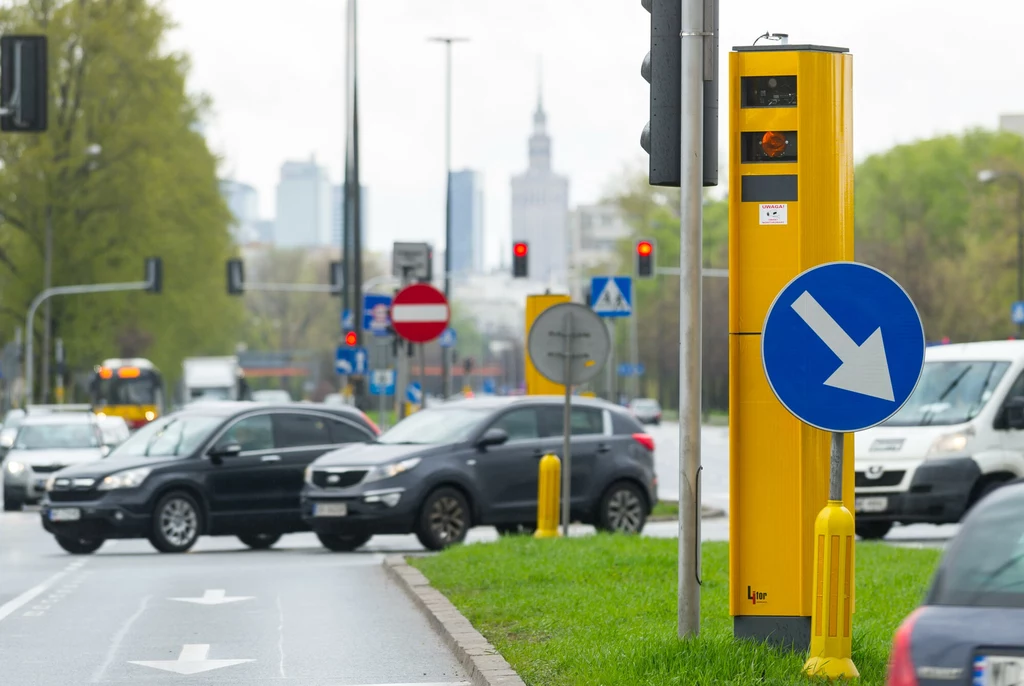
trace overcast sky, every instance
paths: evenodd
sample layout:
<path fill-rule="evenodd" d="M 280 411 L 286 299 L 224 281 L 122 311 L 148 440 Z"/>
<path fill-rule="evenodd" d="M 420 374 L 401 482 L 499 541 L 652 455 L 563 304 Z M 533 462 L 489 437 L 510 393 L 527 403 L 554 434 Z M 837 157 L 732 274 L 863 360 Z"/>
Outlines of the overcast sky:
<path fill-rule="evenodd" d="M 453 167 L 479 169 L 485 176 L 485 227 L 488 261 L 495 265 L 510 242 L 510 176 L 525 168 L 529 133 L 538 90 L 538 62 L 543 63 L 543 92 L 556 170 L 570 177 L 570 205 L 597 201 L 629 167 L 647 168 L 638 137 L 648 116 L 648 87 L 638 70 L 649 45 L 649 15 L 637 0 L 362 0 L 358 5 L 362 181 L 368 190 L 370 249 L 383 250 L 394 240 L 427 240 L 444 247 L 444 47 L 426 40 L 435 34 L 469 37 L 453 51 Z M 858 159 L 896 144 L 976 126 L 996 128 L 999 113 L 1024 112 L 1024 2 L 1018 0 L 787 0 L 721 0 L 721 103 L 727 104 L 727 53 L 733 45 L 748 45 L 766 31 L 790 33 L 790 43 L 813 43 L 848 47 L 854 55 L 854 142 Z M 275 188 L 282 162 L 315 157 L 328 167 L 333 182 L 340 182 L 344 149 L 344 0 L 163 0 L 178 25 L 169 46 L 192 54 L 190 89 L 212 95 L 215 110 L 206 132 L 213 150 L 224 158 L 222 173 L 258 187 L 263 217 L 273 217 Z M 720 132 L 725 150 L 728 118 L 721 118 Z"/>

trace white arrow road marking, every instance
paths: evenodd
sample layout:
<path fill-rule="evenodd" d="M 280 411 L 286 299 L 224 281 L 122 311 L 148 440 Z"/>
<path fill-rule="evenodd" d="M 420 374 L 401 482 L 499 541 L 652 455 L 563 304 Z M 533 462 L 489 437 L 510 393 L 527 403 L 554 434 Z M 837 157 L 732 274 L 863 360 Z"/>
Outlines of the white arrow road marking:
<path fill-rule="evenodd" d="M 828 386 L 890 401 L 895 402 L 880 326 L 862 344 L 857 345 L 843 329 L 808 292 L 804 291 L 791 306 L 797 314 L 841 361 L 841 365 L 824 383 Z"/>
<path fill-rule="evenodd" d="M 251 599 L 254 597 L 248 596 L 228 597 L 223 589 L 205 590 L 204 596 L 195 598 L 181 597 L 169 598 L 173 600 L 192 603 L 202 605 L 218 605 Z"/>
<path fill-rule="evenodd" d="M 212 660 L 207 658 L 210 648 L 210 644 L 185 644 L 182 649 L 177 660 L 149 661 L 129 661 L 129 663 L 184 675 L 190 675 L 236 665 L 253 661 L 252 659 L 240 659 Z"/>

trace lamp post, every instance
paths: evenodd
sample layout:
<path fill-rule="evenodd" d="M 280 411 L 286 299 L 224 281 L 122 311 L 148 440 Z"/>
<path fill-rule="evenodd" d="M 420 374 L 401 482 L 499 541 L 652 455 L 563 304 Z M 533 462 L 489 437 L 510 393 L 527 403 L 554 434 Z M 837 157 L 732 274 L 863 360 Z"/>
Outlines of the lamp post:
<path fill-rule="evenodd" d="M 1017 244 L 1017 302 L 1024 301 L 1024 175 L 1016 171 L 997 171 L 989 169 L 978 171 L 977 178 L 980 183 L 985 184 L 991 183 L 1003 178 L 1012 180 L 1016 186 Z M 1024 323 L 1017 323 L 1017 338 L 1024 337 Z"/>
<path fill-rule="evenodd" d="M 451 62 L 452 44 L 456 42 L 466 42 L 467 38 L 447 37 L 433 37 L 430 41 L 444 43 L 446 48 L 446 95 L 445 118 L 445 156 L 446 178 L 446 209 L 444 279 L 444 295 L 450 304 L 450 277 L 452 269 L 451 253 L 452 247 L 451 185 Z M 448 398 L 451 394 L 451 357 L 448 350 L 442 350 L 442 398 Z"/>

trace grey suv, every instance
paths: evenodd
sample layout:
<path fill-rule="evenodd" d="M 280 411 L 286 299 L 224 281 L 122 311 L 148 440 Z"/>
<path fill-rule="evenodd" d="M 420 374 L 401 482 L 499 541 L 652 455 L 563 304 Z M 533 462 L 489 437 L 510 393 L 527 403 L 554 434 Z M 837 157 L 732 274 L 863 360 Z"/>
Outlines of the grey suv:
<path fill-rule="evenodd" d="M 327 548 L 337 551 L 355 550 L 376 534 L 415 534 L 427 549 L 438 550 L 463 540 L 472 525 L 494 525 L 502 533 L 533 530 L 536 524 L 539 458 L 548 453 L 562 454 L 563 398 L 547 396 L 469 398 L 422 410 L 403 420 L 373 442 L 345 447 L 319 456 L 306 470 L 306 482 L 302 494 L 302 515 Z M 574 397 L 572 410 L 571 519 L 595 525 L 598 529 L 635 533 L 641 531 L 657 498 L 653 440 L 627 411 L 605 401 Z"/>

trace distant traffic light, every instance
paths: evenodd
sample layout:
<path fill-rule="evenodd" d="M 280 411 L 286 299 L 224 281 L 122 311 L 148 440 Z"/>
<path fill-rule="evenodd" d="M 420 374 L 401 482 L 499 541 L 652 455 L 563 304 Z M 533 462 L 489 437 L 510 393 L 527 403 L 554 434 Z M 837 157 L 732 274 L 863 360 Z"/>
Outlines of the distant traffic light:
<path fill-rule="evenodd" d="M 227 291 L 229 295 L 242 295 L 244 292 L 244 267 L 242 259 L 236 259 L 227 260 Z"/>
<path fill-rule="evenodd" d="M 0 105 L 5 111 L 0 117 L 0 130 L 7 132 L 41 132 L 47 130 L 49 91 L 48 85 L 47 38 L 41 35 L 10 35 L 0 38 Z"/>
<path fill-rule="evenodd" d="M 650 84 L 649 119 L 641 135 L 641 146 L 649 155 L 649 183 L 654 186 L 679 187 L 681 182 L 680 147 L 681 103 L 681 56 L 682 10 L 680 0 L 642 0 L 641 4 L 651 14 L 650 49 L 641 66 L 641 75 Z M 704 32 L 704 56 L 712 61 L 703 67 L 703 186 L 718 186 L 718 30 L 719 0 L 705 2 Z"/>
<path fill-rule="evenodd" d="M 344 278 L 343 263 L 339 261 L 332 261 L 330 264 L 330 272 L 329 274 L 330 284 L 332 288 L 332 294 L 337 295 L 342 295 L 344 287 Z"/>
<path fill-rule="evenodd" d="M 162 291 L 162 259 L 159 257 L 150 257 L 145 259 L 145 278 L 147 285 L 145 291 L 159 295 Z"/>
<path fill-rule="evenodd" d="M 513 248 L 513 278 L 526 278 L 528 275 L 528 243 L 519 241 L 514 243 Z"/>
<path fill-rule="evenodd" d="M 357 335 L 355 331 L 350 331 L 345 334 L 345 345 L 352 347 L 356 346 L 357 342 Z"/>
<path fill-rule="evenodd" d="M 636 242 L 635 250 L 636 254 L 636 272 L 637 278 L 649 279 L 655 277 L 655 241 L 652 239 L 641 239 Z"/>

